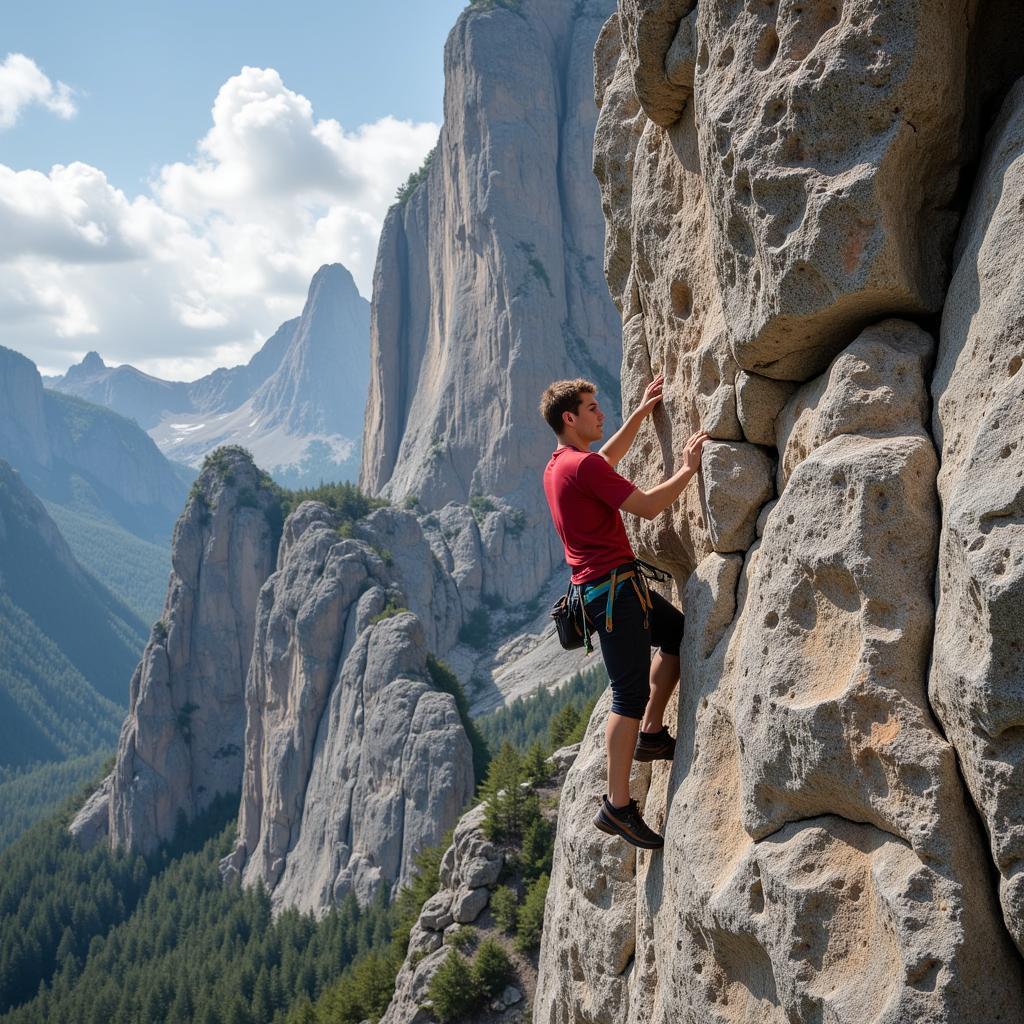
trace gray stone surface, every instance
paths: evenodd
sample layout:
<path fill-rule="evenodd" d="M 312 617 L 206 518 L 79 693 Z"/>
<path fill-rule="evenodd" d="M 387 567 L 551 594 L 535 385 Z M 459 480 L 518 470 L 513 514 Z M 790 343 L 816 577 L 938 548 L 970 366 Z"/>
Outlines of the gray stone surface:
<path fill-rule="evenodd" d="M 929 692 L 936 712 L 957 752 L 969 790 L 984 820 L 999 881 L 1004 920 L 1019 947 L 1024 950 L 1024 746 L 1024 657 L 1021 642 L 1024 604 L 1024 374 L 1020 373 L 1024 352 L 1024 265 L 1020 245 L 1024 232 L 1024 80 L 1014 88 L 991 135 L 959 244 L 960 258 L 947 298 L 932 393 L 934 398 L 933 428 L 943 456 L 937 484 L 944 511 L 938 559 L 937 613 Z"/>
<path fill-rule="evenodd" d="M 256 607 L 262 585 L 273 569 L 276 545 L 272 526 L 279 504 L 266 479 L 241 449 L 224 449 L 201 475 L 175 528 L 172 546 L 172 568 L 162 620 L 154 629 L 130 684 L 130 710 L 121 731 L 110 796 L 109 834 L 113 846 L 150 853 L 160 842 L 173 836 L 179 814 L 191 821 L 216 795 L 236 792 L 242 780 L 245 718 L 245 682 L 252 650 Z"/>
<path fill-rule="evenodd" d="M 695 91 L 702 167 L 713 217 L 714 259 L 735 355 L 743 368 L 776 378 L 804 380 L 822 371 L 830 359 L 866 324 L 883 316 L 939 312 L 957 223 L 952 201 L 961 167 L 969 160 L 964 131 L 967 30 L 975 5 L 971 0 L 909 0 L 899 5 L 860 0 L 767 4 L 712 0 L 698 4 L 698 54 Z"/>
<path fill-rule="evenodd" d="M 735 381 L 737 414 L 745 439 L 758 445 L 775 446 L 775 420 L 796 388 L 792 382 L 778 381 L 756 374 L 740 371 Z"/>
<path fill-rule="evenodd" d="M 753 543 L 756 535 L 756 524 L 761 508 L 774 494 L 772 461 L 762 449 L 750 444 L 709 442 L 704 445 L 701 466 L 701 489 L 706 519 L 713 549 L 721 553 L 744 551 Z"/>
<path fill-rule="evenodd" d="M 664 400 L 652 419 L 644 424 L 632 449 L 618 470 L 642 487 L 651 487 L 675 468 L 688 435 L 705 428 L 718 440 L 741 441 L 743 436 L 737 415 L 734 381 L 736 372 L 712 258 L 711 213 L 701 172 L 693 105 L 689 102 L 668 131 L 647 120 L 636 99 L 630 55 L 621 47 L 620 15 L 606 23 L 596 55 L 597 94 L 600 110 L 594 144 L 594 168 L 600 184 L 606 223 L 605 271 L 608 285 L 622 316 L 622 388 L 624 408 L 628 411 L 639 402 L 646 386 L 657 373 L 665 376 Z M 650 522 L 627 517 L 630 536 L 637 554 L 670 570 L 680 585 L 712 547 L 697 484 L 689 486 L 672 508 Z"/>
<path fill-rule="evenodd" d="M 635 15 L 665 13 L 671 4 L 622 3 L 597 47 L 595 165 L 606 213 L 608 283 L 623 318 L 623 404 L 629 408 L 655 373 L 666 374 L 665 402 L 639 436 L 634 473 L 645 483 L 659 479 L 696 425 L 709 427 L 698 510 L 689 495 L 653 524 L 626 523 L 638 551 L 657 553 L 672 570 L 687 613 L 678 704 L 667 709 L 678 738 L 674 763 L 633 770 L 632 792 L 666 842 L 660 853 L 636 852 L 594 830 L 590 820 L 604 787 L 605 697 L 599 702 L 562 793 L 533 1024 L 724 1022 L 1003 1022 L 1019 1018 L 1022 998 L 1020 852 L 1018 579 L 1022 576 L 1020 414 L 1022 86 L 1012 97 L 989 147 L 960 242 L 933 390 L 942 473 L 927 426 L 933 338 L 905 315 L 941 309 L 958 210 L 952 199 L 978 129 L 976 95 L 965 108 L 968 39 L 973 3 L 698 3 L 694 99 L 673 110 L 671 93 L 652 90 L 660 72 L 684 74 L 692 27 L 640 39 Z M 730 493 L 725 452 L 778 456 L 777 495 L 762 464 L 760 494 Z M 1005 49 L 972 53 L 985 81 L 1005 70 Z M 971 797 L 981 811 L 1001 880 L 1002 914 L 992 885 L 990 860 Z M 716 397 L 728 389 L 744 434 L 732 434 Z M 722 542 L 727 515 L 743 526 Z"/>
<path fill-rule="evenodd" d="M 778 487 L 782 491 L 795 467 L 814 450 L 831 439 L 844 434 L 881 435 L 921 433 L 929 408 L 927 376 L 935 341 L 918 326 L 899 320 L 887 320 L 864 331 L 832 361 L 825 373 L 796 391 L 776 420 L 776 434 L 779 452 Z"/>
<path fill-rule="evenodd" d="M 441 890 L 427 900 L 420 912 L 418 926 L 428 931 L 441 932 L 453 922 L 451 911 L 454 894 L 449 890 Z"/>
<path fill-rule="evenodd" d="M 476 920 L 489 901 L 490 892 L 487 887 L 473 889 L 465 888 L 457 892 L 453 904 L 453 915 L 456 922 L 462 924 L 469 924 Z"/>
<path fill-rule="evenodd" d="M 694 18 L 686 17 L 695 5 L 694 0 L 621 0 L 619 12 L 624 50 L 628 56 L 633 88 L 647 117 L 656 125 L 667 128 L 676 122 L 693 91 L 695 51 Z"/>
<path fill-rule="evenodd" d="M 113 782 L 113 774 L 106 776 L 99 788 L 90 796 L 69 825 L 69 831 L 83 850 L 89 850 L 98 843 L 109 838 L 110 811 L 110 795 Z"/>

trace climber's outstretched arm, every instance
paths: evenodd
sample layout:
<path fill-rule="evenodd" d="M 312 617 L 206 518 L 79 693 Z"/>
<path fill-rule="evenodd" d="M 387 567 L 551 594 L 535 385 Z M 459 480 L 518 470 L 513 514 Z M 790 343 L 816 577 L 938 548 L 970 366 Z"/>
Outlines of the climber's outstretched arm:
<path fill-rule="evenodd" d="M 709 439 L 709 434 L 702 431 L 692 435 L 685 446 L 681 468 L 669 479 L 646 491 L 638 488 L 620 505 L 622 511 L 628 512 L 649 520 L 654 518 L 673 503 L 699 469 L 703 444 Z"/>

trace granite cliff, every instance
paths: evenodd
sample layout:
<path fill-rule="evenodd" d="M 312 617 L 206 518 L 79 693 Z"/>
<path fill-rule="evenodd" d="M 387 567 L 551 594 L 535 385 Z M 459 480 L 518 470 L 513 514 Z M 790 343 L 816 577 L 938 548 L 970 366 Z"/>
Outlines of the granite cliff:
<path fill-rule="evenodd" d="M 1022 518 L 1021 257 L 1024 92 L 1024 56 L 1003 4 L 850 1 L 802 4 L 672 0 L 622 0 L 596 46 L 597 129 L 594 160 L 607 221 L 605 275 L 622 317 L 622 403 L 631 409 L 654 373 L 666 374 L 666 398 L 625 465 L 626 475 L 653 484 L 698 425 L 711 432 L 699 483 L 655 522 L 629 525 L 638 552 L 670 569 L 686 611 L 675 763 L 637 771 L 632 784 L 648 819 L 666 835 L 663 852 L 639 854 L 595 831 L 589 821 L 603 788 L 605 703 L 599 705 L 562 795 L 534 1021 L 1009 1021 L 1019 1019 L 1024 980 L 1019 837 Z"/>
<path fill-rule="evenodd" d="M 562 553 L 550 528 L 538 474 L 552 448 L 550 432 L 535 410 L 541 391 L 553 378 L 593 377 L 613 408 L 618 402 L 618 325 L 599 272 L 602 231 L 598 191 L 589 172 L 594 122 L 591 57 L 598 31 L 614 5 L 608 0 L 524 0 L 511 4 L 472 4 L 461 14 L 446 44 L 444 123 L 438 144 L 421 177 L 387 215 L 378 251 L 371 318 L 371 374 L 365 426 L 361 482 L 368 491 L 400 502 L 415 499 L 426 512 L 484 497 L 497 508 L 481 537 L 480 585 L 484 594 L 520 603 L 536 597 L 562 562 Z"/>
<path fill-rule="evenodd" d="M 351 538 L 339 535 L 339 517 L 322 504 L 307 501 L 286 522 L 277 567 L 260 596 L 251 669 L 246 690 L 245 770 L 236 849 L 223 865 L 224 877 L 267 886 L 277 906 L 293 906 L 320 913 L 351 891 L 366 903 L 382 883 L 408 882 L 416 852 L 435 843 L 453 823 L 474 790 L 472 753 L 453 695 L 439 689 L 430 650 L 446 649 L 460 620 L 456 587 L 437 563 L 411 514 L 382 508 L 357 525 Z"/>

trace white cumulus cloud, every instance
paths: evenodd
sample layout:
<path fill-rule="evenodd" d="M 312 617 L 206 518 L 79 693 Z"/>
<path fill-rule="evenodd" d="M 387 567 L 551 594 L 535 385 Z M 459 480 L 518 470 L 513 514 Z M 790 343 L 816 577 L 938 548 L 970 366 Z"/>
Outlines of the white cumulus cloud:
<path fill-rule="evenodd" d="M 31 58 L 19 53 L 9 53 L 0 65 L 0 129 L 9 128 L 15 124 L 24 108 L 33 104 L 40 104 L 61 118 L 68 119 L 74 116 L 76 109 L 71 88 L 63 82 L 53 83 Z"/>
<path fill-rule="evenodd" d="M 246 359 L 283 320 L 299 314 L 312 273 L 325 262 L 345 263 L 365 296 L 369 296 L 377 241 L 384 216 L 399 185 L 417 168 L 436 141 L 440 126 L 386 118 L 348 131 L 333 119 L 317 119 L 309 99 L 287 88 L 276 70 L 245 67 L 222 86 L 212 106 L 212 124 L 190 158 L 160 168 L 145 194 L 130 197 L 110 183 L 101 170 L 82 163 L 54 167 L 47 173 L 0 166 L 0 343 L 23 351 L 48 371 L 61 371 L 92 347 L 111 362 L 131 362 L 154 373 L 194 377 L 217 366 Z"/>

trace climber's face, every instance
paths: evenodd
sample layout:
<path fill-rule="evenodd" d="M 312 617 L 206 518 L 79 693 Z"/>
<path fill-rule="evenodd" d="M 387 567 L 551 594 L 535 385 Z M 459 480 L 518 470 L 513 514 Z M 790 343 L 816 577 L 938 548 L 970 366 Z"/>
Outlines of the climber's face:
<path fill-rule="evenodd" d="M 564 419 L 567 425 L 575 431 L 580 440 L 587 444 L 600 440 L 603 435 L 603 428 L 604 416 L 594 393 L 583 393 L 579 409 L 575 414 L 571 413 L 564 414 Z"/>

